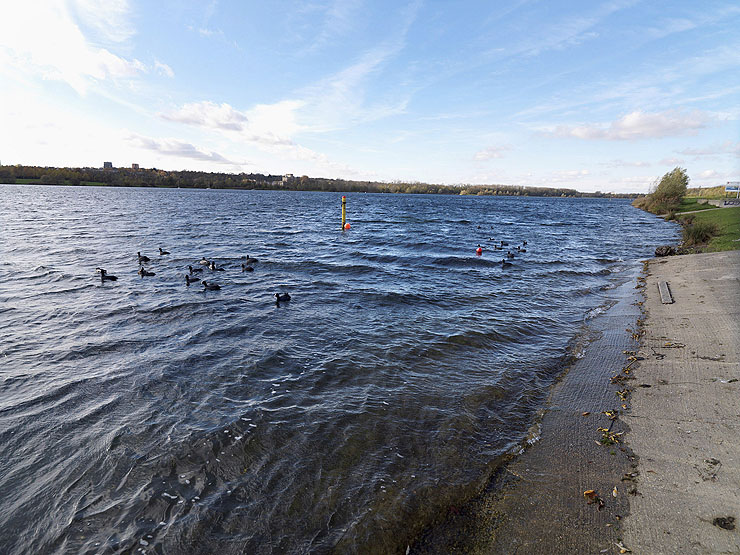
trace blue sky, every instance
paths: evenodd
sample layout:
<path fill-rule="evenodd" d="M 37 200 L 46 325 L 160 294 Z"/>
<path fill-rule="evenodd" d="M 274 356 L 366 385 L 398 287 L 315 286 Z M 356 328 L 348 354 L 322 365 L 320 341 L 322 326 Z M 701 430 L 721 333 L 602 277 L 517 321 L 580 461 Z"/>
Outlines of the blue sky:
<path fill-rule="evenodd" d="M 0 29 L 0 162 L 62 166 L 102 166 L 102 162 L 169 169 L 306 175 L 358 179 L 569 187 L 584 191 L 644 192 L 656 178 L 678 165 L 686 168 L 695 186 L 720 185 L 740 178 L 740 6 L 736 1 L 671 2 L 451 1 L 274 0 L 269 2 L 226 1 L 48 0 L 35 4 L 16 1 L 3 8 Z"/>

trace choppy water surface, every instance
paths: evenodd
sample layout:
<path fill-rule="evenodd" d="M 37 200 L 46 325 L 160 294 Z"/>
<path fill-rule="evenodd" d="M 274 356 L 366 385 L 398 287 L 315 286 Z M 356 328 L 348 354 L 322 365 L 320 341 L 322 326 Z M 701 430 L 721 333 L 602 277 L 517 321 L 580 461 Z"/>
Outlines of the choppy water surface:
<path fill-rule="evenodd" d="M 608 304 L 617 284 L 634 276 L 637 260 L 675 237 L 675 227 L 617 200 L 377 195 L 348 195 L 350 232 L 338 232 L 340 195 L 320 193 L 48 187 L 0 185 L 0 330 L 0 552 L 296 552 L 395 551 L 439 512 L 464 500 L 490 473 L 503 453 L 519 443 L 590 314 Z M 206 255 L 226 270 L 205 273 L 223 288 L 215 293 L 184 282 L 185 269 Z M 504 270 L 493 242 L 529 243 Z M 149 256 L 154 277 L 137 276 L 137 250 Z M 102 284 L 94 270 L 101 265 L 119 280 Z M 252 274 L 240 272 L 246 254 L 259 259 Z M 293 301 L 276 306 L 273 294 L 289 290 Z M 160 245 L 172 254 L 158 256 Z"/>

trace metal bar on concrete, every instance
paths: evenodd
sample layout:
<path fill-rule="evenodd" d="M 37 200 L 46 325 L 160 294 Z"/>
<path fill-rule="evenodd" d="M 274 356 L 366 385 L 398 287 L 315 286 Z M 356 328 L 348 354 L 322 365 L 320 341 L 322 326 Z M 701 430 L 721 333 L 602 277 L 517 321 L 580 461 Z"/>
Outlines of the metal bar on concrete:
<path fill-rule="evenodd" d="M 667 281 L 658 281 L 658 287 L 660 295 L 661 301 L 664 304 L 672 304 L 674 301 L 671 294 Z"/>

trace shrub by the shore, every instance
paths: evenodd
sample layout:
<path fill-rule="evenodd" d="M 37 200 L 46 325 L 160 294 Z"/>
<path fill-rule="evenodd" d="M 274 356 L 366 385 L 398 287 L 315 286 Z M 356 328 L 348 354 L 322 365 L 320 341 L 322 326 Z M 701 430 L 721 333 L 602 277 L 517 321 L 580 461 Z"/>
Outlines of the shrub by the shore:
<path fill-rule="evenodd" d="M 684 168 L 677 167 L 665 174 L 657 184 L 654 184 L 650 193 L 644 197 L 639 198 L 634 200 L 633 205 L 637 207 L 655 214 L 660 214 L 675 213 L 679 208 L 682 199 L 686 193 L 688 184 L 690 180 Z"/>

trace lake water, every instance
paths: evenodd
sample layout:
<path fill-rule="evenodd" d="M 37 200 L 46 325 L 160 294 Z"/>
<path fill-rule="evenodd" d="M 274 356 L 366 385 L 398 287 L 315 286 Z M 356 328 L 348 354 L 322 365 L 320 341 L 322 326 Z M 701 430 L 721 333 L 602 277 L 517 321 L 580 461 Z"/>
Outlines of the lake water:
<path fill-rule="evenodd" d="M 651 257 L 655 246 L 676 241 L 676 226 L 631 207 L 627 200 L 358 194 L 347 195 L 350 231 L 341 233 L 339 193 L 100 188 L 0 185 L 0 453 L 0 553 L 63 552 L 249 553 L 397 551 L 450 506 L 461 503 L 484 483 L 506 452 L 521 444 L 551 385 L 586 338 L 590 319 L 613 304 L 618 285 L 636 276 L 640 258 Z M 219 292 L 185 284 L 185 273 L 204 256 L 225 269 L 199 275 L 222 286 Z M 502 256 L 526 240 L 526 253 L 516 253 L 510 268 L 501 268 Z M 145 266 L 156 276 L 139 277 L 137 251 L 152 258 Z M 240 271 L 246 254 L 259 259 L 253 272 Z M 95 267 L 102 267 L 119 279 L 102 283 Z M 275 292 L 289 292 L 293 300 L 276 305 Z"/>

